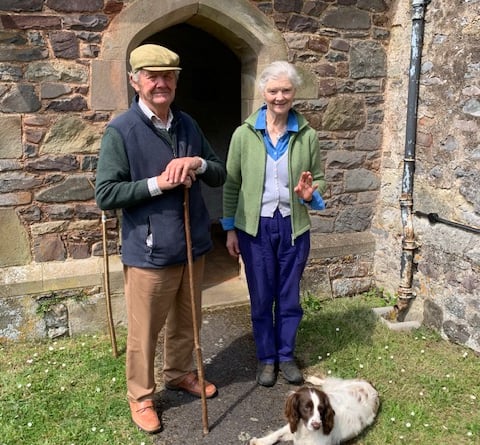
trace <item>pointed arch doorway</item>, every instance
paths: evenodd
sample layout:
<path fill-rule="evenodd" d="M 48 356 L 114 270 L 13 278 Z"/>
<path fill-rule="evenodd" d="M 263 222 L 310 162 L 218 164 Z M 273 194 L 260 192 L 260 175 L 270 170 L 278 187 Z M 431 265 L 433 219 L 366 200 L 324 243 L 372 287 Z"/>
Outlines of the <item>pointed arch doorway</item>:
<path fill-rule="evenodd" d="M 177 93 L 177 103 L 197 120 L 218 154 L 225 160 L 231 133 L 262 101 L 255 88 L 255 79 L 264 66 L 274 60 L 287 58 L 287 48 L 282 35 L 262 12 L 247 0 L 227 1 L 202 0 L 198 1 L 180 0 L 165 2 L 153 0 L 133 0 L 114 19 L 104 37 L 99 57 L 92 62 L 91 106 L 93 110 L 118 113 L 127 109 L 133 93 L 128 86 L 128 56 L 131 50 L 142 43 L 153 42 L 162 44 L 179 53 L 183 68 Z M 207 190 L 206 197 L 212 222 L 215 248 L 206 261 L 204 304 L 225 304 L 249 299 L 240 265 L 229 257 L 226 251 L 224 237 L 218 222 L 221 212 L 221 190 Z M 306 82 L 310 87 L 296 97 L 316 98 L 316 82 Z"/>

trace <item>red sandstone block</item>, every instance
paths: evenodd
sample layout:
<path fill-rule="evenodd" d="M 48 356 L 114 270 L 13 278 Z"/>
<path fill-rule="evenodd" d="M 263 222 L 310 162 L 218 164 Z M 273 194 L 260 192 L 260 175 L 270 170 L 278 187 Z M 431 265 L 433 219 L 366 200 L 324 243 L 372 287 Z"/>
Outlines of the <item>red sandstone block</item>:
<path fill-rule="evenodd" d="M 30 15 L 26 16 L 20 15 L 0 15 L 0 21 L 2 24 L 4 29 L 61 29 L 61 17 L 38 15 Z"/>

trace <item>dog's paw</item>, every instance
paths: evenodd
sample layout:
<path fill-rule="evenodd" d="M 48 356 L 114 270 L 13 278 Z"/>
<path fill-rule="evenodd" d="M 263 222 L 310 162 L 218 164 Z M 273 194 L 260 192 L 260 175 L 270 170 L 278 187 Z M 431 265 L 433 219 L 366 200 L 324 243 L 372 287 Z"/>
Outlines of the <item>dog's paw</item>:
<path fill-rule="evenodd" d="M 254 437 L 250 440 L 249 445 L 268 445 L 269 442 L 266 442 L 260 438 L 259 438 Z"/>
<path fill-rule="evenodd" d="M 305 382 L 308 383 L 309 383 L 315 386 L 321 386 L 324 384 L 325 380 L 325 378 L 323 377 L 314 376 L 310 375 L 305 377 Z"/>

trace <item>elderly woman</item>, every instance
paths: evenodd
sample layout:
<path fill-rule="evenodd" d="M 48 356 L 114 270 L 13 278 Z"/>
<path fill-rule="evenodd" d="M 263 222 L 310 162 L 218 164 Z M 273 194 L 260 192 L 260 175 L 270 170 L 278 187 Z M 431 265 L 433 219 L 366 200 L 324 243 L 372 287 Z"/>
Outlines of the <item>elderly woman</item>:
<path fill-rule="evenodd" d="M 321 165 L 319 142 L 316 133 L 301 114 L 292 108 L 296 91 L 302 82 L 293 64 L 277 60 L 265 68 L 258 81 L 258 86 L 265 102 L 263 106 L 252 114 L 234 133 L 231 140 L 227 161 L 227 177 L 224 187 L 222 227 L 228 232 L 226 246 L 231 256 L 243 258 L 251 303 L 251 315 L 258 365 L 256 378 L 258 384 L 269 387 L 276 383 L 278 368 L 287 381 L 293 384 L 301 384 L 304 378 L 295 361 L 294 354 L 297 332 L 303 313 L 300 301 L 300 280 L 308 258 L 310 246 L 310 226 L 309 209 L 319 210 L 324 208 L 322 196 L 326 186 Z"/>

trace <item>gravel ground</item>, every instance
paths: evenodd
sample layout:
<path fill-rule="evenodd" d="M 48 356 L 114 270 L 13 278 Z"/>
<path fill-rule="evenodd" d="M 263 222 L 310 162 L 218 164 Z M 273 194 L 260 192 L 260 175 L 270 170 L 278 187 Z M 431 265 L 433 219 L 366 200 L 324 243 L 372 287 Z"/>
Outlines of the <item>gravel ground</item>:
<path fill-rule="evenodd" d="M 296 387 L 289 384 L 280 376 L 275 386 L 271 388 L 261 387 L 255 383 L 256 361 L 248 305 L 238 306 L 204 311 L 201 338 L 205 377 L 217 385 L 219 395 L 207 401 L 209 434 L 203 435 L 202 408 L 202 400 L 185 393 L 163 389 L 163 383 L 158 382 L 157 407 L 164 429 L 155 436 L 155 445 L 246 445 L 251 437 L 263 435 L 282 426 L 285 422 L 283 414 L 284 403 L 288 392 Z M 161 346 L 156 360 L 161 367 Z"/>

